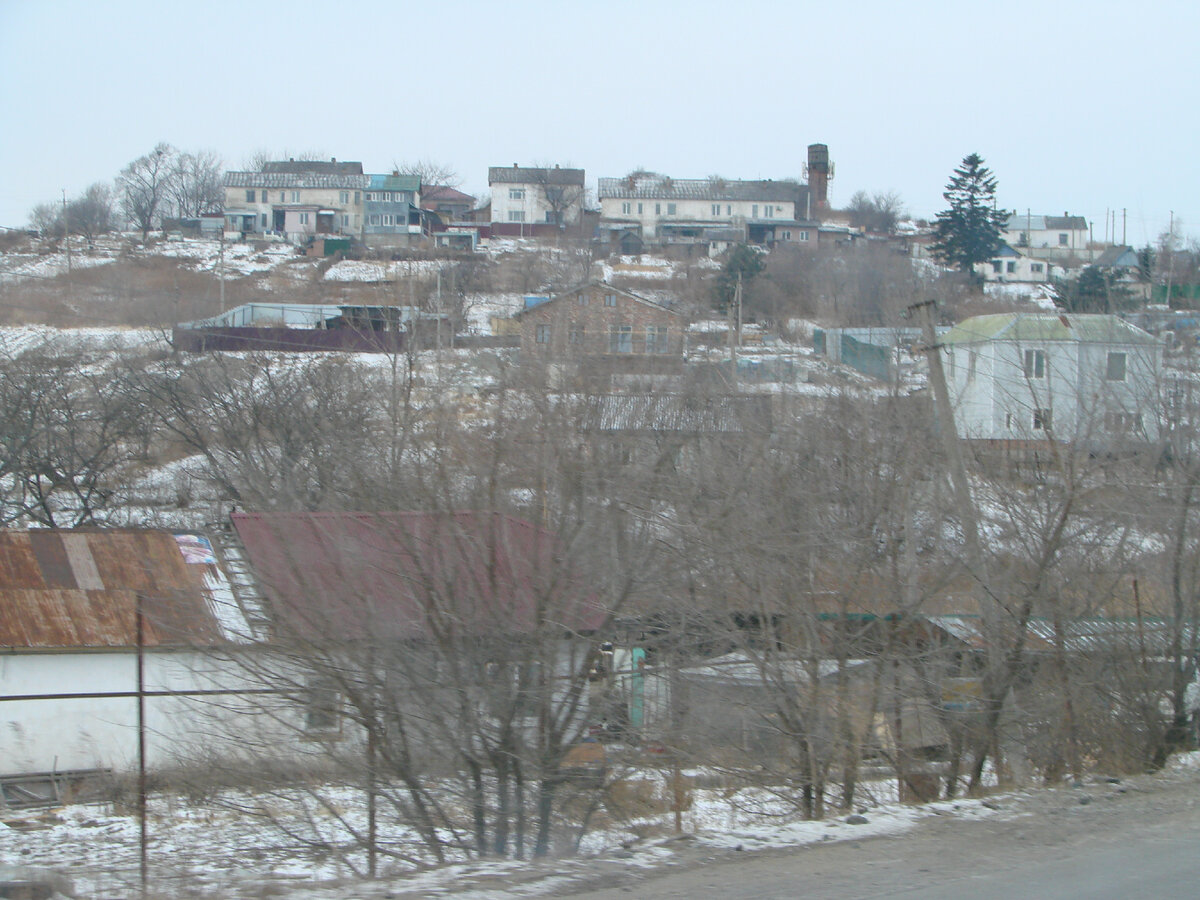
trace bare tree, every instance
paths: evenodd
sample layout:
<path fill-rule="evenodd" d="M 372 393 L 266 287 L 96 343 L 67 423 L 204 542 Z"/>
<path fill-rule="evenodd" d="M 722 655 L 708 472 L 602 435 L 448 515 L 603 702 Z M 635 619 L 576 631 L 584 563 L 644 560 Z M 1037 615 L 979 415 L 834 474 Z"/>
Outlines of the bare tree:
<path fill-rule="evenodd" d="M 422 189 L 433 186 L 456 188 L 462 184 L 463 179 L 453 167 L 447 163 L 429 158 L 420 159 L 399 163 L 393 162 L 393 168 L 402 174 L 418 177 L 420 181 Z"/>
<path fill-rule="evenodd" d="M 223 163 L 215 151 L 203 150 L 195 153 L 179 153 L 174 159 L 168 187 L 168 195 L 174 206 L 176 215 L 183 217 L 194 217 L 220 211 L 223 205 L 224 197 L 221 181 Z"/>
<path fill-rule="evenodd" d="M 122 170 L 116 182 L 122 210 L 126 216 L 142 233 L 144 239 L 160 220 L 164 205 L 170 198 L 172 173 L 175 169 L 178 151 L 168 143 L 160 143 L 149 153 L 133 161 Z"/>
<path fill-rule="evenodd" d="M 905 212 L 903 203 L 896 192 L 877 192 L 870 194 L 861 190 L 851 196 L 847 209 L 851 225 L 862 228 L 868 231 L 883 234 L 892 234 L 898 222 Z"/>

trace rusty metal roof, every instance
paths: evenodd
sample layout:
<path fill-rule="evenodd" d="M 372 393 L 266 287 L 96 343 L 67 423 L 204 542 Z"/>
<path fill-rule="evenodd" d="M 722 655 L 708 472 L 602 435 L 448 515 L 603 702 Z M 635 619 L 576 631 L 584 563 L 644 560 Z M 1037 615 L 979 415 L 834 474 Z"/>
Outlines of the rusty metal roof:
<path fill-rule="evenodd" d="M 529 522 L 505 515 L 466 511 L 451 513 L 235 513 L 231 518 L 255 575 L 269 603 L 277 637 L 287 636 L 308 639 L 361 640 L 371 635 L 387 639 L 426 639 L 432 636 L 526 634 L 547 626 L 546 615 L 563 631 L 593 631 L 606 620 L 589 587 L 573 577 L 552 534 Z"/>
<path fill-rule="evenodd" d="M 211 644 L 225 637 L 214 603 L 213 584 L 226 583 L 206 540 L 193 535 L 178 536 L 169 532 L 130 530 L 0 531 L 0 647 L 24 649 L 125 648 L 137 645 L 137 597 L 143 600 L 145 646 Z M 196 547 L 208 548 L 206 553 L 196 553 Z"/>

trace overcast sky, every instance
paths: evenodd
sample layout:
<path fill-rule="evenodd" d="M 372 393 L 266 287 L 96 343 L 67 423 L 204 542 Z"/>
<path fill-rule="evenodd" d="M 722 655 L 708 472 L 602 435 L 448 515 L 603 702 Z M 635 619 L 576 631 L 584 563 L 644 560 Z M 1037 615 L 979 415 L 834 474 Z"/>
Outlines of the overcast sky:
<path fill-rule="evenodd" d="M 1172 210 L 1188 236 L 1200 236 L 1200 177 L 1197 173 L 1200 3 L 1191 2 L 835 2 L 704 2 L 546 2 L 442 0 L 423 2 L 242 2 L 0 0 L 0 226 L 23 226 L 33 205 L 77 194 L 94 181 L 110 181 L 124 165 L 164 140 L 184 150 L 213 149 L 234 169 L 259 149 L 282 155 L 311 151 L 362 162 L 369 173 L 424 156 L 453 166 L 470 193 L 485 193 L 488 166 L 548 162 L 585 168 L 589 184 L 642 167 L 681 177 L 802 178 L 807 144 L 827 143 L 836 168 L 830 200 L 841 206 L 855 190 L 896 191 L 913 215 L 928 217 L 944 206 L 941 193 L 954 166 L 971 151 L 981 153 L 999 180 L 999 205 L 1036 213 L 1085 215 L 1103 239 L 1106 209 L 1127 210 L 1128 242 L 1140 246 L 1167 229 Z"/>

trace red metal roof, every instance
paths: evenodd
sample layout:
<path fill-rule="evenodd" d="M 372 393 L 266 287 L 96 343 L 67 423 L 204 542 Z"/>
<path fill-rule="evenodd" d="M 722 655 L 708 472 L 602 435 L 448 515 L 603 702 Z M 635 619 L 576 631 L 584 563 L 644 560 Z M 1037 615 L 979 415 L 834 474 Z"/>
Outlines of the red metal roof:
<path fill-rule="evenodd" d="M 236 513 L 231 518 L 262 591 L 268 600 L 277 629 L 309 640 L 325 636 L 356 641 L 370 635 L 393 639 L 419 639 L 529 633 L 548 626 L 567 632 L 593 631 L 605 621 L 605 613 L 587 588 L 570 576 L 568 562 L 556 557 L 558 546 L 552 535 L 529 522 L 498 514 L 458 512 L 450 514 L 404 513 Z"/>
<path fill-rule="evenodd" d="M 104 531 L 0 531 L 0 647 L 36 649 L 133 647 L 136 643 L 136 612 L 138 595 L 143 598 L 145 646 L 213 643 L 221 638 L 221 631 L 209 605 L 205 585 L 208 564 L 187 563 L 174 534 L 167 532 L 122 530 Z"/>

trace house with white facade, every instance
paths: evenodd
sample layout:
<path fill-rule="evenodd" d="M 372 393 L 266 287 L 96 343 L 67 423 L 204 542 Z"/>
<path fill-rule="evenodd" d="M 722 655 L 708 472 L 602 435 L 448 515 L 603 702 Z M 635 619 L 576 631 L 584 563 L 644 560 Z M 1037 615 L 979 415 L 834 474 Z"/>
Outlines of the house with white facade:
<path fill-rule="evenodd" d="M 1156 440 L 1160 430 L 1158 394 L 1163 345 L 1149 333 L 1115 316 L 1042 313 L 975 316 L 959 323 L 941 338 L 948 386 L 953 404 L 957 433 L 965 439 L 1010 444 L 1078 443 L 1097 448 L 1137 445 Z"/>
<path fill-rule="evenodd" d="M 584 169 L 553 167 L 523 167 L 515 164 L 511 167 L 489 167 L 488 183 L 491 194 L 491 223 L 513 228 L 530 227 L 537 225 L 559 228 L 580 223 L 586 197 Z"/>
<path fill-rule="evenodd" d="M 1052 281 L 1054 267 L 1047 259 L 1036 259 L 1015 249 L 1008 244 L 1004 244 L 993 258 L 985 262 L 977 263 L 974 268 L 977 275 L 990 283 L 1046 283 Z"/>
<path fill-rule="evenodd" d="M 1029 256 L 1042 259 L 1088 258 L 1090 240 L 1087 220 L 1081 216 L 1075 216 L 1065 213 L 1061 216 L 1038 215 L 1014 212 L 1009 215 L 1001 236 L 1007 244 Z"/>
<path fill-rule="evenodd" d="M 624 177 L 599 179 L 598 195 L 601 207 L 601 230 L 616 234 L 635 232 L 648 244 L 694 243 L 712 240 L 728 241 L 731 230 L 738 233 L 740 241 L 773 246 L 777 244 L 815 245 L 818 237 L 818 223 L 810 219 L 808 187 L 792 181 L 705 179 L 675 179 L 658 173 L 639 171 Z"/>
<path fill-rule="evenodd" d="M 364 232 L 365 218 L 364 196 L 370 186 L 370 176 L 364 175 L 360 162 L 339 162 L 335 159 L 328 162 L 297 161 L 293 160 L 266 163 L 261 171 L 230 171 L 224 177 L 226 231 L 248 236 L 275 235 L 296 243 L 317 235 L 343 235 L 361 238 Z"/>
<path fill-rule="evenodd" d="M 64 531 L 0 531 L 0 753 L 0 776 L 33 773 L 134 769 L 138 763 L 139 731 L 144 734 L 148 769 L 174 765 L 198 749 L 214 751 L 222 737 L 249 736 L 248 721 L 236 712 L 239 695 L 250 697 L 247 679 L 230 660 L 253 640 L 254 621 L 240 605 L 208 539 L 204 535 L 126 529 Z"/>

